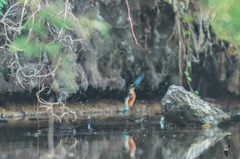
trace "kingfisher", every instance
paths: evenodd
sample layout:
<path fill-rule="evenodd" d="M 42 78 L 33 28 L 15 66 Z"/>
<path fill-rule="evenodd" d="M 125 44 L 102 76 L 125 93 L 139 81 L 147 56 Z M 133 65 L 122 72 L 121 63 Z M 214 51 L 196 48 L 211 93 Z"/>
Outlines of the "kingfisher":
<path fill-rule="evenodd" d="M 144 77 L 144 73 L 142 73 L 135 81 L 133 84 L 130 84 L 128 96 L 125 98 L 124 107 L 124 108 L 122 112 L 124 114 L 126 111 L 127 110 L 129 109 L 134 110 L 133 105 L 134 102 L 136 98 L 136 94 L 134 90 L 135 90 L 135 88 L 139 86 L 140 82 L 142 81 Z"/>

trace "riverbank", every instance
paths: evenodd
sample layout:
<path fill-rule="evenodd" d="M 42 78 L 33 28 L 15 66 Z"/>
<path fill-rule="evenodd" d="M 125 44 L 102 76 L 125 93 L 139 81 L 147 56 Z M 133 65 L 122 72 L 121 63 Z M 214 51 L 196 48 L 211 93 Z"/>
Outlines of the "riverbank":
<path fill-rule="evenodd" d="M 90 114 L 93 115 L 110 115 L 114 116 L 116 114 L 122 114 L 123 106 L 123 101 L 113 100 L 105 100 L 104 99 L 93 102 L 77 103 L 73 103 L 69 102 L 65 105 L 77 114 L 81 116 L 82 115 Z M 45 111 L 44 110 L 46 109 L 41 108 L 40 107 L 38 112 L 37 104 L 32 105 L 28 104 L 7 103 L 4 107 L 4 108 L 0 107 L 0 113 L 4 113 L 4 117 L 11 118 L 16 118 L 25 116 L 36 117 L 38 113 L 40 116 L 45 115 L 49 114 Z M 161 101 L 154 101 L 138 100 L 134 103 L 135 107 L 134 111 L 138 113 L 138 114 L 147 115 L 156 114 L 161 113 Z M 54 113 L 58 114 L 62 113 L 58 106 L 54 106 Z"/>
<path fill-rule="evenodd" d="M 123 101 L 117 100 L 101 99 L 101 100 L 85 102 L 84 103 L 76 102 L 67 102 L 66 105 L 68 107 L 73 111 L 75 111 L 78 116 L 84 115 L 109 116 L 113 116 L 117 114 L 122 115 L 123 105 Z M 3 113 L 4 117 L 11 118 L 17 118 L 26 116 L 31 117 L 35 117 L 39 114 L 40 116 L 49 114 L 46 112 L 42 112 L 45 110 L 40 107 L 38 112 L 37 106 L 37 102 L 34 104 L 12 103 L 8 102 L 2 108 L 0 105 L 0 113 Z M 216 99 L 208 98 L 202 98 L 205 100 L 226 112 L 230 112 L 236 115 L 240 109 L 240 99 L 237 97 L 235 97 L 228 95 Z M 147 115 L 160 114 L 162 111 L 162 106 L 161 99 L 157 100 L 136 100 L 134 105 L 135 107 L 134 111 L 138 113 L 138 114 Z M 55 106 L 53 111 L 57 114 L 61 113 L 59 106 Z M 127 115 L 128 113 L 124 114 Z"/>

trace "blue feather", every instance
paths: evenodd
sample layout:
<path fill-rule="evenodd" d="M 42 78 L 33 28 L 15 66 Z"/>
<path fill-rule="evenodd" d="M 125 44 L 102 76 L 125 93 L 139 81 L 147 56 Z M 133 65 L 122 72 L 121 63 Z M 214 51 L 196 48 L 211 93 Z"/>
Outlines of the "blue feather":
<path fill-rule="evenodd" d="M 124 110 L 121 112 L 124 113 L 126 112 L 127 109 L 128 111 L 129 107 L 128 103 L 126 103 L 126 101 L 128 97 L 125 98 L 124 106 Z"/>
<path fill-rule="evenodd" d="M 140 75 L 135 81 L 133 85 L 138 86 L 143 79 L 145 75 L 144 74 L 144 73 Z"/>

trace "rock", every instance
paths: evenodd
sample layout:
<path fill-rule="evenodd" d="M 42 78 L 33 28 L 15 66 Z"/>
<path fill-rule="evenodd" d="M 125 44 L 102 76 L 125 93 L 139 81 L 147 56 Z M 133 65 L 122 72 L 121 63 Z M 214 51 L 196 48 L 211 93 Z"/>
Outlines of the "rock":
<path fill-rule="evenodd" d="M 187 91 L 181 86 L 179 86 L 171 85 L 168 90 L 163 99 L 162 100 L 162 106 L 163 112 L 165 116 L 166 121 L 169 121 L 178 124 L 182 124 L 187 126 L 197 124 L 204 124 L 217 125 L 221 122 L 230 119 L 229 115 L 226 114 L 221 110 L 215 107 L 214 105 L 200 99 L 199 97 L 192 93 Z"/>

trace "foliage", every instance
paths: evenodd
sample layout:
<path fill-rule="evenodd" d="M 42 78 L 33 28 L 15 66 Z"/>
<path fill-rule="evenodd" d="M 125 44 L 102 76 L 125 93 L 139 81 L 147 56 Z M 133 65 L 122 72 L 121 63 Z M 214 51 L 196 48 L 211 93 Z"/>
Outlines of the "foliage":
<path fill-rule="evenodd" d="M 109 31 L 111 27 L 110 25 L 102 20 L 97 20 L 87 15 L 83 15 L 76 17 L 65 8 L 66 3 L 56 2 L 50 3 L 45 6 L 41 6 L 41 9 L 38 8 L 38 4 L 33 1 L 29 3 L 30 5 L 30 11 L 26 17 L 31 17 L 23 22 L 22 34 L 18 35 L 15 39 L 12 44 L 11 51 L 12 54 L 16 53 L 21 54 L 23 58 L 23 62 L 27 63 L 31 62 L 36 63 L 42 59 L 42 55 L 46 53 L 50 66 L 50 70 L 54 70 L 57 66 L 57 69 L 54 75 L 54 80 L 51 84 L 51 89 L 56 92 L 65 92 L 68 96 L 68 94 L 76 92 L 79 88 L 79 87 L 76 81 L 76 62 L 77 56 L 71 48 L 73 43 L 74 37 L 78 37 L 77 42 L 87 40 L 91 38 L 92 33 L 96 32 L 101 34 L 104 39 L 110 39 Z M 58 98 L 64 100 L 67 96 L 64 98 Z"/>
<path fill-rule="evenodd" d="M 207 0 L 202 0 L 202 3 L 208 6 L 210 10 L 211 18 L 211 25 L 213 29 L 213 30 L 217 35 L 219 39 L 222 39 L 240 46 L 240 18 L 239 20 L 240 13 L 240 9 L 239 11 L 240 5 L 240 1 L 238 0 L 211 0 L 205 1 Z"/>
<path fill-rule="evenodd" d="M 4 6 L 5 5 L 7 5 L 7 2 L 4 0 L 0 0 L 0 15 L 4 16 L 3 15 L 3 14 L 1 10 Z"/>

